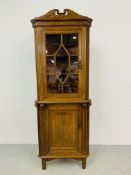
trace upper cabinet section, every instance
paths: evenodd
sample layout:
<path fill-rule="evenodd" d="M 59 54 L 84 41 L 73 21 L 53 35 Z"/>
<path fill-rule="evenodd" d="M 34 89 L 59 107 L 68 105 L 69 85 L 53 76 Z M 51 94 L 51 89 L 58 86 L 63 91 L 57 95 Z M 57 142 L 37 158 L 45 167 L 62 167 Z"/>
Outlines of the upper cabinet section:
<path fill-rule="evenodd" d="M 31 20 L 33 26 L 35 31 L 35 45 L 36 59 L 37 81 L 37 96 L 39 101 L 48 100 L 66 100 L 71 99 L 75 100 L 88 99 L 89 83 L 88 84 L 89 78 L 89 29 L 91 25 L 92 20 L 88 17 L 80 15 L 72 10 L 66 9 L 62 12 L 56 9 L 50 11 L 44 15 L 35 18 Z"/>
<path fill-rule="evenodd" d="M 56 25 L 58 26 L 71 25 L 72 22 L 72 25 L 78 25 L 76 26 L 82 25 L 91 26 L 92 19 L 88 17 L 80 15 L 77 13 L 69 9 L 65 9 L 63 10 L 65 11 L 61 12 L 60 13 L 58 9 L 54 9 L 50 11 L 44 15 L 43 15 L 39 17 L 37 17 L 31 20 L 33 27 L 47 26 Z M 54 21 L 57 21 L 57 23 L 54 23 Z"/>

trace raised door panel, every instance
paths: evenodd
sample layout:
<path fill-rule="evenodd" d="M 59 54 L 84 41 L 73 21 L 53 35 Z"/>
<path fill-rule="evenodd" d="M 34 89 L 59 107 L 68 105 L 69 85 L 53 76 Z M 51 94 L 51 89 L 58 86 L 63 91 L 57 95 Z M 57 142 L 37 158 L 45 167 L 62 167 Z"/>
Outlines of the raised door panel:
<path fill-rule="evenodd" d="M 75 111 L 54 111 L 51 113 L 50 122 L 51 126 L 49 127 L 51 128 L 50 133 L 51 131 L 50 143 L 51 149 L 63 149 L 61 148 L 68 149 L 74 149 L 76 147 L 76 143 L 77 133 L 76 127 L 77 123 L 77 118 L 76 120 L 77 115 Z"/>
<path fill-rule="evenodd" d="M 49 105 L 47 108 L 46 112 L 47 124 L 46 128 L 47 126 L 46 133 L 47 131 L 48 148 L 48 152 L 49 154 L 56 153 L 64 153 L 67 151 L 69 152 L 67 153 L 72 153 L 77 152 L 77 153 L 81 151 L 81 128 L 79 127 L 79 123 L 81 119 L 79 115 L 80 112 L 79 107 L 78 105 Z"/>

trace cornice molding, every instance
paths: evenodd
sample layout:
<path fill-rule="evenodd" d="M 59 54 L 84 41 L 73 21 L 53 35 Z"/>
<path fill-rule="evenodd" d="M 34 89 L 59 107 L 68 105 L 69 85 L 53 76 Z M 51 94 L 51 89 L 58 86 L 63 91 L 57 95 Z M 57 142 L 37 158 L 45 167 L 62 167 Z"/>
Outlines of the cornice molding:
<path fill-rule="evenodd" d="M 84 16 L 81 15 L 77 13 L 72 10 L 68 9 L 64 9 L 63 13 L 62 11 L 61 13 L 58 9 L 54 9 L 50 11 L 43 15 L 39 17 L 37 17 L 31 20 L 32 24 L 36 23 L 34 22 L 47 21 L 45 22 L 50 21 L 79 21 L 77 20 L 82 21 L 89 21 L 87 22 L 91 24 L 92 20 L 91 18 Z"/>

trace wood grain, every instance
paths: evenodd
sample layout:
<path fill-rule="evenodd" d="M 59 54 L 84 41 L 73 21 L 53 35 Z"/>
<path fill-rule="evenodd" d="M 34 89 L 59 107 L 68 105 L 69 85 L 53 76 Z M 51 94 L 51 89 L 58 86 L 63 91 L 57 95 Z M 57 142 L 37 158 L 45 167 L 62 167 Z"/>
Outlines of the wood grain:
<path fill-rule="evenodd" d="M 83 16 L 69 9 L 65 9 L 61 14 L 58 9 L 54 9 L 43 15 L 32 20 L 31 21 L 34 28 L 35 42 L 36 73 L 37 77 L 37 100 L 35 101 L 35 105 L 37 108 L 38 130 L 39 148 L 39 156 L 42 161 L 42 169 L 46 169 L 46 162 L 50 160 L 58 158 L 58 159 L 69 158 L 83 161 L 82 162 L 82 168 L 86 168 L 86 159 L 89 155 L 89 109 L 91 104 L 91 100 L 89 98 L 89 29 L 91 25 L 92 19 L 88 17 Z M 78 77 L 78 92 L 74 93 L 70 93 L 50 94 L 47 89 L 46 66 L 46 40 L 45 38 L 46 34 L 72 34 L 77 33 L 79 37 L 78 46 L 79 50 L 77 54 L 79 55 L 78 64 L 79 62 Z M 72 52 L 74 53 L 76 48 Z"/>

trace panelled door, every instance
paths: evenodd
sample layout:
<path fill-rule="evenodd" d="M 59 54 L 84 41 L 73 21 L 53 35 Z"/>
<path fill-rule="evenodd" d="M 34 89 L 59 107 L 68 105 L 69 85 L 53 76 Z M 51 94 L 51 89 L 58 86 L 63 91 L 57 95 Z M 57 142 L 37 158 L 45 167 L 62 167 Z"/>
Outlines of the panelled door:
<path fill-rule="evenodd" d="M 62 153 L 66 154 L 66 152 L 71 153 L 78 153 L 78 155 L 81 151 L 82 135 L 82 121 L 81 110 L 78 104 L 56 104 L 54 105 L 48 105 L 46 109 L 46 140 L 48 144 L 47 147 L 47 153 L 50 154 L 57 154 Z"/>

